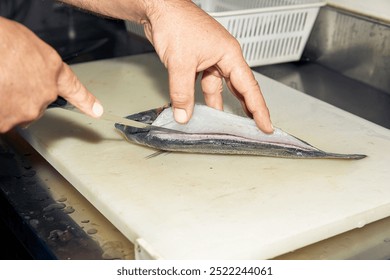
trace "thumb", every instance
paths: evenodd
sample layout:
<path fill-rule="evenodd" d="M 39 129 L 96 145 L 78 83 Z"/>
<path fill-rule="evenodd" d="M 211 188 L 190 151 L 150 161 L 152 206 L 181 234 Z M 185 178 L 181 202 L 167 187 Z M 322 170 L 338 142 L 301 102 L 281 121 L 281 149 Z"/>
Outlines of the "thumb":
<path fill-rule="evenodd" d="M 64 62 L 58 75 L 57 82 L 59 93 L 57 94 L 64 98 L 70 103 L 76 107 L 82 112 L 90 116 L 95 118 L 100 117 L 103 113 L 103 108 L 101 104 L 93 94 L 89 92 L 83 84 L 79 80 L 67 64 L 65 64 Z"/>

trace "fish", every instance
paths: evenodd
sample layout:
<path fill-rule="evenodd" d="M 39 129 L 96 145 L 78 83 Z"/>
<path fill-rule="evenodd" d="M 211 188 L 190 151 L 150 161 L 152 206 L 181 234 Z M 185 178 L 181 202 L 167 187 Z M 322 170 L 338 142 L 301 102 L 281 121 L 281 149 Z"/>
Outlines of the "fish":
<path fill-rule="evenodd" d="M 253 119 L 218 110 L 202 104 L 195 104 L 192 117 L 187 124 L 179 124 L 174 120 L 172 107 L 168 104 L 163 106 L 127 116 L 126 118 L 153 125 L 149 128 L 138 128 L 116 123 L 115 128 L 129 142 L 153 148 L 158 151 L 212 154 L 239 155 L 247 155 L 298 159 L 341 159 L 354 160 L 366 158 L 365 154 L 349 154 L 331 153 L 323 151 L 279 128 L 275 128 L 272 134 L 263 133 L 256 125 Z M 158 127 L 163 127 L 171 129 L 171 131 L 159 130 Z"/>

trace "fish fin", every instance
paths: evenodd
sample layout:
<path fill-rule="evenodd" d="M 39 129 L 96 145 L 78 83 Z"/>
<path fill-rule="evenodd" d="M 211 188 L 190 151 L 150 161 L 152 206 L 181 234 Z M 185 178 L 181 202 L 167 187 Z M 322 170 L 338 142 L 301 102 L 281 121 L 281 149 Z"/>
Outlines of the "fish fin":
<path fill-rule="evenodd" d="M 337 159 L 338 159 L 357 160 L 362 159 L 367 157 L 367 155 L 359 154 L 345 154 L 331 153 L 325 152 L 321 150 L 307 142 L 293 135 L 289 134 L 290 135 L 303 143 L 311 147 L 319 152 L 323 154 L 323 155 L 318 157 L 318 158 Z"/>
<path fill-rule="evenodd" d="M 333 159 L 340 159 L 353 160 L 357 160 L 362 159 L 367 157 L 367 155 L 361 154 L 346 154 L 328 153 L 323 153 L 325 154 L 324 158 Z"/>
<path fill-rule="evenodd" d="M 160 150 L 158 151 L 153 153 L 145 157 L 146 159 L 150 159 L 158 156 L 164 154 L 166 154 L 171 153 L 166 151 Z"/>

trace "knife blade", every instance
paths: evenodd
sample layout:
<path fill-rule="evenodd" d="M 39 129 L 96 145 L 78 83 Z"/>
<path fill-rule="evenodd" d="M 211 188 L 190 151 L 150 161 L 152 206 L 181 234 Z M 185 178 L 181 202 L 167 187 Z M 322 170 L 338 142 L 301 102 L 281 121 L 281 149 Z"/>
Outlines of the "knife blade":
<path fill-rule="evenodd" d="M 102 116 L 97 119 L 99 120 L 103 120 L 121 124 L 128 126 L 130 126 L 140 128 L 147 128 L 151 126 L 151 125 L 133 120 L 122 117 L 112 114 L 104 112 Z M 75 107 L 70 105 L 65 105 L 67 106 L 59 107 L 59 108 L 74 112 L 81 114 L 84 114 Z"/>
<path fill-rule="evenodd" d="M 138 121 L 122 117 L 109 113 L 104 112 L 102 116 L 97 119 L 102 120 L 120 124 L 133 127 L 149 130 L 153 129 L 155 131 L 159 131 L 169 133 L 174 133 L 185 134 L 186 132 L 159 126 L 156 126 Z M 74 106 L 62 98 L 58 99 L 47 107 L 50 108 L 60 108 L 69 111 L 85 115 L 84 113 L 79 110 Z"/>

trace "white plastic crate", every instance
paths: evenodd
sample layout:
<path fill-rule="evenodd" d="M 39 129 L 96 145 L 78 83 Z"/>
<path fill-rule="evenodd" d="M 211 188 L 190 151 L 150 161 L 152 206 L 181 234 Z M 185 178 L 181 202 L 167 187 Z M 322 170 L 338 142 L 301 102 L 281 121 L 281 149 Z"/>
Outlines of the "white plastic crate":
<path fill-rule="evenodd" d="M 325 2 L 321 0 L 193 0 L 196 4 L 212 16 L 226 28 L 240 43 L 244 57 L 250 66 L 258 66 L 299 60 L 301 56 L 321 6 L 325 5 Z M 126 22 L 126 26 L 128 31 L 139 35 L 145 37 L 143 27 L 132 22 Z"/>

